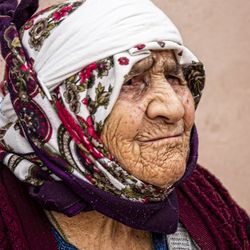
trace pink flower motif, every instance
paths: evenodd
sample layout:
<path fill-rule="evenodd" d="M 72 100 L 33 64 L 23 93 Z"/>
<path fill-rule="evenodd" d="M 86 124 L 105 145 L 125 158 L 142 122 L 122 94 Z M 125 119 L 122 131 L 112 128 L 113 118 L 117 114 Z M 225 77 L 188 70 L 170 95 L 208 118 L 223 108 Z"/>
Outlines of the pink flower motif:
<path fill-rule="evenodd" d="M 20 54 L 23 58 L 25 55 L 24 50 L 22 49 L 20 49 Z"/>
<path fill-rule="evenodd" d="M 72 9 L 72 6 L 65 6 L 60 10 L 63 14 L 64 13 L 68 14 Z"/>
<path fill-rule="evenodd" d="M 63 8 L 57 11 L 53 14 L 53 19 L 56 21 L 60 21 L 62 17 L 63 17 L 69 14 L 69 13 L 72 9 L 72 6 L 64 6 Z"/>
<path fill-rule="evenodd" d="M 99 139 L 97 135 L 95 129 L 94 131 L 93 121 L 91 116 L 88 116 L 87 121 L 86 119 L 87 130 L 88 134 L 93 138 L 97 140 Z"/>
<path fill-rule="evenodd" d="M 93 179 L 91 175 L 89 174 L 85 176 L 92 184 L 93 180 Z"/>
<path fill-rule="evenodd" d="M 145 48 L 145 44 L 139 44 L 134 47 L 137 48 L 139 50 L 141 50 Z"/>
<path fill-rule="evenodd" d="M 87 121 L 86 121 L 88 126 L 93 126 L 93 124 L 91 116 L 88 116 Z"/>
<path fill-rule="evenodd" d="M 0 89 L 4 96 L 6 95 L 5 90 L 4 80 L 3 79 L 0 83 Z"/>
<path fill-rule="evenodd" d="M 101 173 L 101 172 L 95 165 L 93 168 L 96 173 Z"/>
<path fill-rule="evenodd" d="M 60 12 L 56 12 L 53 14 L 53 18 L 55 21 L 59 21 L 60 20 L 62 16 L 61 16 Z"/>
<path fill-rule="evenodd" d="M 99 137 L 97 135 L 95 129 L 94 131 L 93 121 L 91 116 L 87 116 L 89 117 L 85 120 L 83 117 L 80 116 L 77 116 L 77 119 L 83 123 L 87 126 L 87 131 L 88 135 L 89 135 L 93 138 L 97 140 L 99 140 Z M 88 140 L 87 142 L 87 137 L 85 137 L 84 140 L 85 144 L 91 146 L 90 142 Z M 87 96 L 84 100 L 87 102 L 88 102 Z M 87 148 L 91 150 L 93 149 L 89 148 Z"/>
<path fill-rule="evenodd" d="M 88 127 L 87 130 L 89 135 L 94 138 L 96 137 L 96 135 L 93 127 Z"/>
<path fill-rule="evenodd" d="M 26 64 L 22 64 L 21 66 L 21 70 L 24 71 L 28 72 L 28 68 L 24 65 Z"/>
<path fill-rule="evenodd" d="M 122 57 L 118 59 L 120 65 L 128 65 L 129 63 L 129 59 L 126 57 Z"/>
<path fill-rule="evenodd" d="M 91 76 L 93 71 L 97 68 L 97 64 L 95 63 L 93 63 L 89 65 L 83 69 L 80 73 L 80 82 L 81 84 L 86 82 Z"/>
<path fill-rule="evenodd" d="M 83 99 L 82 102 L 84 105 L 88 106 L 89 101 L 87 97 Z"/>
<path fill-rule="evenodd" d="M 84 157 L 87 164 L 87 165 L 91 165 L 93 162 L 86 156 Z"/>
<path fill-rule="evenodd" d="M 89 115 L 86 121 L 86 125 L 88 126 L 88 131 L 91 136 L 94 136 L 95 132 L 93 127 L 93 123 L 91 115 L 90 117 Z"/>
<path fill-rule="evenodd" d="M 95 148 L 93 148 L 93 152 L 96 159 L 97 157 L 99 159 L 104 157 L 104 155 Z"/>

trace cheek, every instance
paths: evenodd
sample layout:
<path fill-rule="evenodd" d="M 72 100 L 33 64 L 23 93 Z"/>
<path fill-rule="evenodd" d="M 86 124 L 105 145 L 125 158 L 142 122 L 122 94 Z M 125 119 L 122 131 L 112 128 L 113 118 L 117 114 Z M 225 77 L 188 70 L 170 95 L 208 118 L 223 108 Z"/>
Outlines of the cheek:
<path fill-rule="evenodd" d="M 184 100 L 184 105 L 185 113 L 184 118 L 185 126 L 189 129 L 191 129 L 194 123 L 195 117 L 195 109 L 194 100 L 192 95 L 189 90 L 188 90 L 185 96 L 183 102 Z"/>
<path fill-rule="evenodd" d="M 136 103 L 127 101 L 125 99 L 119 98 L 116 103 L 111 113 L 105 122 L 105 125 L 102 134 L 103 139 L 106 137 L 109 142 L 111 138 L 117 138 L 120 141 L 126 140 L 127 141 L 133 141 L 138 132 L 140 128 L 141 122 L 144 116 L 144 112 L 142 106 Z M 112 139 L 113 142 L 116 139 Z"/>
<path fill-rule="evenodd" d="M 120 108 L 115 111 L 115 112 L 119 113 L 120 118 L 120 122 L 118 130 L 122 130 L 124 134 L 124 139 L 134 139 L 134 138 L 137 134 L 139 130 L 145 113 L 143 107 L 134 101 L 133 103 L 124 101 L 120 101 L 118 104 Z"/>
<path fill-rule="evenodd" d="M 186 86 L 178 86 L 174 88 L 174 89 L 176 93 L 179 97 L 183 105 L 185 111 L 184 118 L 183 116 L 185 126 L 187 130 L 190 130 L 192 127 L 194 123 L 195 117 L 195 109 L 194 100 L 192 95 L 188 87 Z"/>

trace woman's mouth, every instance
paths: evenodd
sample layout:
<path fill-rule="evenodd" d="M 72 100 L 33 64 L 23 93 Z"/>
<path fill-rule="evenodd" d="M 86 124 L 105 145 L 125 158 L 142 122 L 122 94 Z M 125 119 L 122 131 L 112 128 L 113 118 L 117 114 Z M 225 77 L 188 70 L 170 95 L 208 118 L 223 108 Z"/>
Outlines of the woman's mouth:
<path fill-rule="evenodd" d="M 144 143 L 150 143 L 167 142 L 177 142 L 182 141 L 183 135 L 183 133 L 177 133 L 179 134 L 161 136 L 157 136 L 150 138 L 145 138 L 138 140 L 139 142 Z"/>

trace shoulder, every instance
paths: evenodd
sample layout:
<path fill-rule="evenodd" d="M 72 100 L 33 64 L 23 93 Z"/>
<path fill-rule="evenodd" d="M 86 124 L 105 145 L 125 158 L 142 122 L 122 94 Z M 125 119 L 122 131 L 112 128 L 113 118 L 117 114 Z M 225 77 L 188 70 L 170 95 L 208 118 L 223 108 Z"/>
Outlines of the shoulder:
<path fill-rule="evenodd" d="M 50 224 L 41 207 L 32 200 L 31 199 L 26 188 L 11 172 L 7 167 L 1 165 L 0 170 L 0 245 L 0 249 L 16 249 L 20 250 L 24 249 L 57 249 L 57 245 L 52 232 Z"/>
<path fill-rule="evenodd" d="M 200 241 L 204 241 L 204 237 L 209 242 L 219 246 L 225 246 L 219 249 L 248 249 L 250 236 L 250 221 L 246 212 L 241 208 L 237 204 L 232 198 L 228 192 L 217 178 L 207 170 L 200 166 L 198 164 L 196 169 L 190 177 L 177 189 L 177 193 L 180 207 L 180 218 L 189 231 L 195 236 L 203 234 L 204 236 Z"/>
<path fill-rule="evenodd" d="M 9 192 L 9 188 L 11 188 L 11 184 L 10 187 L 5 183 L 9 184 L 8 180 L 8 176 L 6 179 L 5 171 L 6 173 L 5 167 L 1 166 L 0 171 L 0 212 L 1 210 L 0 217 L 0 248 L 3 249 L 12 249 L 12 247 L 11 247 L 13 243 L 21 249 L 23 249 L 24 245 L 23 243 L 24 241 L 23 234 L 20 234 L 21 230 L 21 225 L 19 220 L 18 217 L 17 211 L 15 210 L 13 201 L 10 196 Z"/>

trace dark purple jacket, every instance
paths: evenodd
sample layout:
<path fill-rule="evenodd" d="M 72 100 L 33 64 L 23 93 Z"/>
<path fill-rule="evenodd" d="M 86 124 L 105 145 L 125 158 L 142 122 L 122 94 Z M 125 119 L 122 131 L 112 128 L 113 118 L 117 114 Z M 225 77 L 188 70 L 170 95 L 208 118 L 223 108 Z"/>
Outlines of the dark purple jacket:
<path fill-rule="evenodd" d="M 224 249 L 234 249 L 238 250 L 242 249 L 246 250 L 250 249 L 249 241 L 250 237 L 250 221 L 247 215 L 232 199 L 216 178 L 207 171 L 199 166 L 197 168 L 189 179 L 183 184 L 177 190 L 180 207 L 180 220 L 196 243 L 198 244 L 200 248 L 205 250 Z M 57 245 L 51 230 L 51 226 L 41 207 L 30 198 L 25 187 L 6 167 L 2 167 L 0 174 L 0 249 L 31 250 L 57 250 Z"/>

